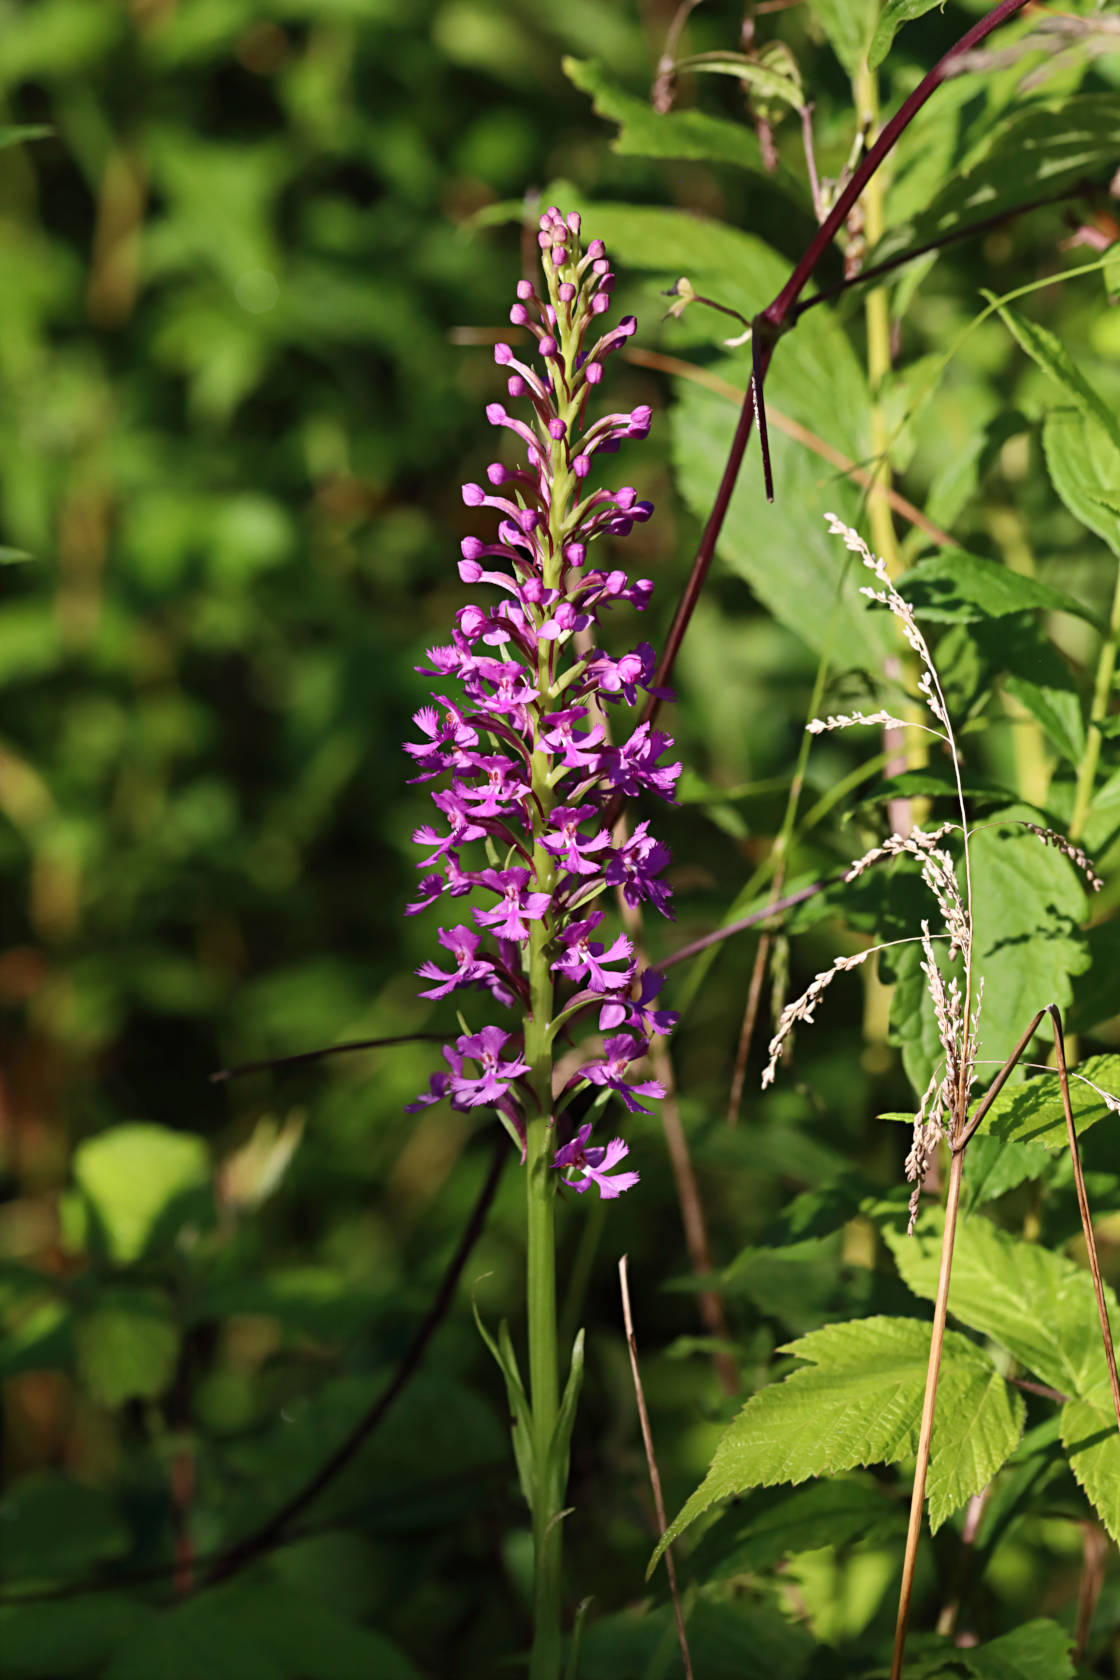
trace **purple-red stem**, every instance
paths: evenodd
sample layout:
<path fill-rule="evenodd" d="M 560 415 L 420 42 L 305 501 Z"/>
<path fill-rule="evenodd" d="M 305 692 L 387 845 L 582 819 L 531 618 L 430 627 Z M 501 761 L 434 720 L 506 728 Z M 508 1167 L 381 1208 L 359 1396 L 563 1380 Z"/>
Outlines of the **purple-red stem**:
<path fill-rule="evenodd" d="M 723 474 L 690 574 L 667 637 L 655 681 L 656 688 L 668 683 L 685 633 L 706 578 L 744 456 L 754 417 L 754 395 L 759 393 L 768 372 L 776 339 L 793 324 L 798 298 L 869 181 L 923 105 L 946 78 L 953 63 L 1025 7 L 1029 0 L 1002 0 L 1000 4 L 976 23 L 931 69 L 887 123 L 856 169 L 780 292 L 755 320 L 755 335 L 760 339 L 755 352 L 753 377 L 741 410 Z M 652 694 L 644 709 L 641 721 L 653 721 L 662 702 Z"/>

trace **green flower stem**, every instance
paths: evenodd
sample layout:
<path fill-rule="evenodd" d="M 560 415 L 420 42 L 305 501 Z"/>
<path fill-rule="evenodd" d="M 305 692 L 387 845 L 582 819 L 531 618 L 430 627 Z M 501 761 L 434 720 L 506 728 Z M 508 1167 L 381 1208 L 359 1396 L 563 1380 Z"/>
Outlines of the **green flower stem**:
<path fill-rule="evenodd" d="M 555 1147 L 552 1091 L 554 984 L 550 961 L 553 929 L 548 918 L 531 923 L 529 949 L 530 1010 L 524 1021 L 524 1053 L 536 1111 L 526 1125 L 527 1301 L 533 1476 L 532 1520 L 534 1548 L 533 1635 L 529 1680 L 560 1680 L 562 1658 L 562 1514 L 568 1455 L 552 1453 L 559 1412 L 559 1379 L 555 1242 L 557 1176 L 551 1165 Z M 554 799 L 549 783 L 549 756 L 536 747 L 530 760 L 533 801 L 533 870 L 535 890 L 552 893 L 555 883 L 555 863 L 542 843 Z M 545 588 L 557 588 L 561 577 L 564 528 L 575 480 L 566 465 L 564 445 L 558 442 L 553 445 L 549 559 L 543 569 Z M 538 696 L 534 709 L 541 719 L 554 707 L 557 692 L 553 642 L 540 642 L 538 650 Z"/>
<path fill-rule="evenodd" d="M 1068 831 L 1069 837 L 1076 842 L 1082 835 L 1094 789 L 1102 739 L 1100 723 L 1108 714 L 1120 634 L 1120 565 L 1118 565 L 1108 629 L 1100 648 L 1085 749 L 1078 768 L 1073 812 Z"/>

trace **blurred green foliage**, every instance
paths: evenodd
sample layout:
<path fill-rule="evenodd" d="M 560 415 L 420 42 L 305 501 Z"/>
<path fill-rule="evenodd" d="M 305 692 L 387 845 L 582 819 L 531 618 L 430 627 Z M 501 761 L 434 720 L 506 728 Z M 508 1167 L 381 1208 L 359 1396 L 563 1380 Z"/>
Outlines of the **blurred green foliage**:
<path fill-rule="evenodd" d="M 463 1290 L 405 1398 L 285 1540 L 238 1578 L 192 1597 L 184 1585 L 304 1485 L 389 1381 L 433 1295 L 486 1174 L 489 1143 L 455 1114 L 403 1115 L 439 1051 L 423 1043 L 211 1085 L 212 1069 L 354 1038 L 428 1032 L 452 1018 L 417 1001 L 412 973 L 434 935 L 401 915 L 414 878 L 408 838 L 423 806 L 398 747 L 425 687 L 414 668 L 463 602 L 454 562 L 467 523 L 458 492 L 490 448 L 478 422 L 497 385 L 489 353 L 523 259 L 508 203 L 560 182 L 608 244 L 643 343 L 743 389 L 749 363 L 714 314 L 658 323 L 677 275 L 748 315 L 769 301 L 815 226 L 796 120 L 772 110 L 775 173 L 733 79 L 681 76 L 677 111 L 655 121 L 647 99 L 673 7 L 564 0 L 1 0 L 0 120 L 31 135 L 0 150 L 0 543 L 32 557 L 0 571 L 0 1010 L 0 1312 L 3 1318 L 2 1671 L 13 1680 L 482 1676 L 526 1644 L 528 1556 L 501 1395 Z M 861 296 L 812 312 L 777 354 L 768 394 L 776 410 L 858 464 L 869 459 L 872 398 L 889 420 L 901 487 L 970 556 L 1037 580 L 1037 604 L 934 600 L 947 690 L 972 727 L 977 779 L 1068 822 L 1085 753 L 1088 698 L 1115 574 L 1114 444 L 995 315 L 948 354 L 993 293 L 1049 277 L 1019 308 L 1059 336 L 1110 414 L 1120 398 L 1120 318 L 1099 275 L 1061 278 L 1093 250 L 1061 250 L 1081 216 L 1057 204 L 901 272 L 891 287 L 896 365 L 877 393 L 868 386 Z M 893 1035 L 881 985 L 848 983 L 785 1083 L 729 1128 L 723 1111 L 755 943 L 742 941 L 709 970 L 673 1052 L 744 1392 L 789 1369 L 775 1348 L 838 1317 L 926 1314 L 899 1276 L 866 1198 L 897 1195 L 898 1132 L 868 1117 L 902 1107 L 929 1054 L 911 969 L 898 963 Z M 832 650 L 831 710 L 860 700 L 887 639 L 852 603 L 820 510 L 864 519 L 859 484 L 773 431 L 778 504 L 768 510 L 749 457 L 717 568 L 683 650 L 673 727 L 692 781 L 663 826 L 674 851 L 679 924 L 649 933 L 662 952 L 718 924 L 779 832 L 819 654 Z M 570 1323 L 588 1323 L 588 1383 L 572 1456 L 571 1595 L 596 1598 L 582 1675 L 675 1673 L 662 1583 L 642 1584 L 654 1534 L 614 1289 L 613 1258 L 629 1251 L 650 1408 L 672 1512 L 702 1479 L 730 1413 L 700 1327 L 665 1144 L 653 1119 L 631 1133 L 643 1185 L 606 1219 L 572 1208 L 560 1236 Z M 816 1507 L 800 1547 L 766 1539 L 776 1495 L 749 1495 L 732 1546 L 707 1535 L 695 1553 L 694 1656 L 703 1676 L 861 1673 L 882 1645 L 900 1547 L 894 1472 L 854 1479 L 827 1558 Z M 1042 132 L 1036 182 L 1106 179 L 1118 143 L 1117 61 L 1047 46 L 940 89 L 892 165 L 885 252 L 1033 190 L 1022 160 Z M 1118 1044 L 1115 936 L 1056 853 L 1019 867 L 1021 843 L 991 848 L 1000 937 L 1053 920 L 1038 971 L 1007 945 L 990 1017 L 1001 1044 L 1035 1003 L 1060 994 L 1097 1049 Z M 629 562 L 658 582 L 650 639 L 666 627 L 736 414 L 721 390 L 634 363 L 615 371 L 612 406 L 654 401 L 660 424 L 624 469 L 660 506 Z M 1013 1631 L 1041 1610 L 1072 1627 L 1085 1502 L 1063 1461 L 1045 1459 L 1041 1498 L 1006 1531 L 973 1609 L 991 1655 L 961 1673 L 1065 1673 L 1053 1631 Z M 838 177 L 856 131 L 846 68 L 871 37 L 872 8 L 824 2 L 755 20 L 759 39 L 786 41 L 814 107 L 819 165 Z M 814 880 L 881 833 L 876 815 L 829 801 L 872 753 L 828 737 L 811 757 L 788 880 Z M 871 887 L 814 901 L 775 948 L 775 994 L 904 914 L 908 906 Z M 978 1178 L 1006 1217 L 1061 1247 L 1077 1228 L 1068 1170 L 1005 1156 Z M 512 1162 L 466 1274 L 484 1312 L 517 1314 L 521 1191 Z M 980 11 L 971 0 L 904 25 L 881 73 L 886 110 Z M 1084 834 L 1116 897 L 1117 730 L 1111 719 Z M 1120 1191 L 1103 1125 L 1084 1140 L 1093 1190 L 1114 1238 Z M 739 46 L 737 8 L 712 3 L 688 27 L 692 51 Z M 1113 1560 L 1103 1587 L 1091 1673 L 1109 1673 L 1120 1602 Z M 918 1574 L 930 1624 L 957 1530 L 950 1521 Z M 930 547 L 900 520 L 906 562 Z"/>

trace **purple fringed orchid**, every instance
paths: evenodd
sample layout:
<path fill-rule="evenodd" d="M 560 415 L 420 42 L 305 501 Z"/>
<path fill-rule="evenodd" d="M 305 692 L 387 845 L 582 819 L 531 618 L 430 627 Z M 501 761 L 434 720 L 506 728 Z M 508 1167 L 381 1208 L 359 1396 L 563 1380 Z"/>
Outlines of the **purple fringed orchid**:
<path fill-rule="evenodd" d="M 662 763 L 672 739 L 644 723 L 614 742 L 607 712 L 653 692 L 656 657 L 648 641 L 617 657 L 595 645 L 601 613 L 619 603 L 643 611 L 653 588 L 612 565 L 598 571 L 588 564 L 591 545 L 602 536 L 623 537 L 653 511 L 632 488 L 591 487 L 589 476 L 598 459 L 650 431 L 648 406 L 591 419 L 586 412 L 608 357 L 636 330 L 633 316 L 600 334 L 614 280 L 601 240 L 581 249 L 579 218 L 551 210 L 540 219 L 543 289 L 521 280 L 509 319 L 533 341 L 523 354 L 499 343 L 494 360 L 507 371 L 507 394 L 525 405 L 525 419 L 492 402 L 486 418 L 517 441 L 524 458 L 516 467 L 494 461 L 482 483 L 464 485 L 464 503 L 497 514 L 496 540 L 471 536 L 462 541 L 461 579 L 494 590 L 498 599 L 460 609 L 449 645 L 429 649 L 424 674 L 463 687 L 459 701 L 437 693 L 414 717 L 420 741 L 406 745 L 419 782 L 448 778 L 431 796 L 440 821 L 416 829 L 424 874 L 410 915 L 441 899 L 473 894 L 479 901 L 437 936 L 451 963 L 422 963 L 423 997 L 440 999 L 461 988 L 480 989 L 520 1013 L 520 1032 L 487 1026 L 444 1047 L 446 1063 L 410 1112 L 446 1098 L 458 1109 L 492 1104 L 524 1148 L 530 1121 L 548 1119 L 550 1164 L 570 1188 L 612 1198 L 639 1181 L 637 1172 L 613 1172 L 629 1150 L 621 1139 L 590 1146 L 591 1121 L 572 1134 L 566 1103 L 588 1086 L 617 1094 L 629 1111 L 645 1112 L 637 1098 L 663 1095 L 658 1083 L 628 1076 L 648 1053 L 650 1035 L 670 1032 L 677 1016 L 651 1007 L 661 976 L 638 967 L 628 938 L 595 939 L 603 913 L 585 908 L 610 887 L 669 916 L 669 889 L 659 877 L 671 856 L 643 822 L 618 844 L 602 820 L 615 794 L 673 796 L 680 765 Z M 619 1029 L 557 1094 L 552 1087 L 553 1040 L 588 1017 L 603 1031 Z"/>

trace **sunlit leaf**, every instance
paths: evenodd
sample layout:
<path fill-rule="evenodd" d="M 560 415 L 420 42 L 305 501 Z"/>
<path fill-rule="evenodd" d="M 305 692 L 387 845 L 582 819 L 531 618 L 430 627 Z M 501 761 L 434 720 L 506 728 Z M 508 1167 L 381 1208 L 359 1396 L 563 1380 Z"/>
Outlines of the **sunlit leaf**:
<path fill-rule="evenodd" d="M 139 1258 L 161 1222 L 179 1201 L 205 1189 L 210 1180 L 209 1156 L 204 1140 L 197 1135 L 177 1132 L 155 1124 L 138 1122 L 115 1126 L 80 1144 L 74 1155 L 73 1174 L 113 1260 L 126 1264 Z"/>
<path fill-rule="evenodd" d="M 1073 1398 L 1096 1393 L 1108 1382 L 1091 1277 L 1071 1261 L 1039 1245 L 1020 1241 L 979 1215 L 960 1224 L 956 1234 L 948 1311 L 968 1327 L 992 1338 L 1011 1353 L 1042 1382 Z M 941 1215 L 923 1214 L 913 1238 L 887 1225 L 883 1231 L 903 1278 L 914 1292 L 931 1301 L 936 1296 L 941 1240 Z M 1115 1300 L 1109 1291 L 1111 1314 L 1116 1315 Z"/>
<path fill-rule="evenodd" d="M 1093 1401 L 1082 1399 L 1071 1400 L 1061 1410 L 1062 1439 L 1076 1478 L 1088 1496 L 1114 1542 L 1120 1543 L 1120 1439 L 1115 1412 L 1108 1397 Z M 1115 1305 L 1113 1301 L 1113 1320 L 1115 1324 Z"/>
<path fill-rule="evenodd" d="M 1094 621 L 1094 615 L 1078 600 L 1033 578 L 1014 571 L 998 562 L 958 550 L 944 550 L 917 563 L 898 580 L 899 591 L 913 606 L 919 617 L 948 622 L 966 622 L 1036 609 L 1058 611 Z"/>
<path fill-rule="evenodd" d="M 722 1437 L 706 1478 L 671 1524 L 654 1556 L 715 1502 L 752 1487 L 802 1481 L 831 1472 L 910 1457 L 915 1450 L 929 1355 L 929 1328 L 919 1321 L 876 1317 L 818 1329 L 784 1350 L 813 1363 L 753 1395 Z M 962 1335 L 946 1337 L 927 1489 L 931 1524 L 935 1528 L 985 1484 L 1013 1449 L 1022 1427 L 1023 1408 L 983 1353 Z"/>

